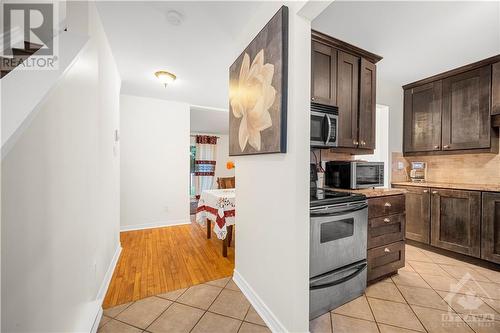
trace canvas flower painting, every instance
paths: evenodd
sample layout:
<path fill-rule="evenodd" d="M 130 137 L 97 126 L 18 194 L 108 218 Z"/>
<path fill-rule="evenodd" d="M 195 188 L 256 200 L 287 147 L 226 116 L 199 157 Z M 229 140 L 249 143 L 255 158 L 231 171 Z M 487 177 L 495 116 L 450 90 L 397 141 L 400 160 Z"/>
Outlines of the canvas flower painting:
<path fill-rule="evenodd" d="M 229 135 L 230 155 L 241 155 L 271 153 L 286 153 L 286 118 L 287 60 L 288 16 L 287 7 L 283 6 L 254 39 L 233 64 L 230 68 L 229 107 Z"/>

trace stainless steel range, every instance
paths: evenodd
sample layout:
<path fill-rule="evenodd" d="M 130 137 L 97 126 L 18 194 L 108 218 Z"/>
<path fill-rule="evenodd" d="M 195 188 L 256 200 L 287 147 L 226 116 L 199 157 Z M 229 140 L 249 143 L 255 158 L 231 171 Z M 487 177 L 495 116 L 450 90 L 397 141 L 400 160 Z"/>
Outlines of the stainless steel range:
<path fill-rule="evenodd" d="M 315 172 L 311 170 L 310 233 L 310 319 L 317 317 L 355 298 L 363 293 L 366 287 L 366 269 L 368 209 L 367 201 L 364 195 L 315 188 Z"/>

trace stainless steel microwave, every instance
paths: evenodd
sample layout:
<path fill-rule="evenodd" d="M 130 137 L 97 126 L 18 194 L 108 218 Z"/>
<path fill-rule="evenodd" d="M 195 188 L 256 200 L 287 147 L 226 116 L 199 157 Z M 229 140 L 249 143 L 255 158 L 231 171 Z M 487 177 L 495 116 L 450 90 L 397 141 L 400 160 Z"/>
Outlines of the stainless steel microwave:
<path fill-rule="evenodd" d="M 329 148 L 337 146 L 338 120 L 338 108 L 334 106 L 320 104 L 318 103 L 311 103 L 311 120 L 310 137 L 311 147 L 316 148 Z"/>
<path fill-rule="evenodd" d="M 348 189 L 355 189 L 376 187 L 380 187 L 384 186 L 384 162 L 345 161 L 331 161 L 326 163 L 325 178 L 325 185 L 329 187 Z"/>

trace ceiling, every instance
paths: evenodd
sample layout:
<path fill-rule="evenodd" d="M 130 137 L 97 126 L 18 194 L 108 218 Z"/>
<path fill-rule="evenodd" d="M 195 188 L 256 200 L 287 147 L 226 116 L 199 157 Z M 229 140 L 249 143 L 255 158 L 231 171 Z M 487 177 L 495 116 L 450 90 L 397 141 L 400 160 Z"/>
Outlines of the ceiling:
<path fill-rule="evenodd" d="M 317 30 L 382 56 L 383 60 L 377 64 L 378 79 L 395 83 L 401 85 L 495 55 L 500 53 L 500 2 L 417 2 L 381 2 L 335 1 L 313 21 L 312 26 Z"/>
<path fill-rule="evenodd" d="M 228 68 L 237 56 L 235 52 L 236 39 L 248 20 L 249 14 L 260 6 L 260 2 L 211 2 L 207 1 L 187 2 L 154 1 L 148 2 L 139 2 L 121 1 L 105 2 L 99 1 L 97 6 L 122 79 L 122 93 L 186 102 L 192 105 L 228 109 Z M 153 73 L 158 70 L 167 70 L 177 75 L 177 80 L 166 88 L 157 81 Z M 181 24 L 177 25 L 170 23 L 167 19 L 167 13 L 173 10 L 181 15 Z"/>

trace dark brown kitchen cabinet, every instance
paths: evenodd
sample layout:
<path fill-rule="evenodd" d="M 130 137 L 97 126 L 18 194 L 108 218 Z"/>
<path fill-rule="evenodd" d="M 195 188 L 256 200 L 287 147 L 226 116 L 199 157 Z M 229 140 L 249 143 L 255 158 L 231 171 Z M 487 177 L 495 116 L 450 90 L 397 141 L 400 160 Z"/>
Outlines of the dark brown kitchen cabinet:
<path fill-rule="evenodd" d="M 337 75 L 337 50 L 320 42 L 312 41 L 312 52 L 311 59 L 312 65 L 311 76 L 311 98 L 313 102 L 330 105 L 337 105 L 337 88 L 336 90 L 337 83 L 336 79 Z"/>
<path fill-rule="evenodd" d="M 339 147 L 350 148 L 356 148 L 358 145 L 358 124 L 359 98 L 358 94 L 359 90 L 359 77 L 360 73 L 359 68 L 360 62 L 360 58 L 342 51 L 338 51 L 338 102 L 339 114 L 338 143 Z"/>
<path fill-rule="evenodd" d="M 370 198 L 368 200 L 368 241 L 367 246 L 368 250 L 367 255 L 368 266 L 367 273 L 367 281 L 371 281 L 395 273 L 400 268 L 404 267 L 405 241 L 405 195 L 399 194 Z"/>
<path fill-rule="evenodd" d="M 408 155 L 474 153 L 498 153 L 498 128 L 500 124 L 500 54 L 480 61 L 403 86 L 404 92 L 404 154 Z"/>
<path fill-rule="evenodd" d="M 490 261 L 500 264 L 500 193 L 495 193 L 485 192 L 482 196 L 482 228 L 481 251 L 481 258 Z"/>
<path fill-rule="evenodd" d="M 500 62 L 498 62 L 492 65 L 492 105 L 491 114 L 494 115 L 500 115 Z"/>
<path fill-rule="evenodd" d="M 456 252 L 476 257 L 480 257 L 480 242 L 481 236 L 480 232 L 481 216 L 481 192 L 444 189 L 433 189 L 431 191 L 431 245 Z"/>
<path fill-rule="evenodd" d="M 405 152 L 412 152 L 435 151 L 441 149 L 441 113 L 442 91 L 442 81 L 436 81 L 405 90 L 404 95 L 404 144 Z"/>
<path fill-rule="evenodd" d="M 442 150 L 462 150 L 484 148 L 489 148 L 491 144 L 490 105 L 491 91 L 491 65 L 483 67 L 453 76 L 443 80 L 442 145 Z"/>
<path fill-rule="evenodd" d="M 360 89 L 359 98 L 360 102 L 359 109 L 359 147 L 365 149 L 374 149 L 375 147 L 376 103 L 376 65 L 362 57 L 361 61 L 360 74 Z"/>
<path fill-rule="evenodd" d="M 311 100 L 317 103 L 337 106 L 339 115 L 338 132 L 338 147 L 333 149 L 341 152 L 355 154 L 371 154 L 375 148 L 375 128 L 376 88 L 376 63 L 382 59 L 381 57 L 352 45 L 316 31 L 312 31 L 311 69 Z"/>
<path fill-rule="evenodd" d="M 431 210 L 430 201 L 431 193 L 429 188 L 405 186 L 394 186 L 398 188 L 403 188 L 408 192 L 405 194 L 406 200 L 406 238 L 428 244 L 430 243 L 430 234 Z"/>

